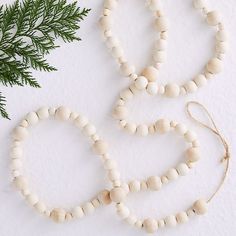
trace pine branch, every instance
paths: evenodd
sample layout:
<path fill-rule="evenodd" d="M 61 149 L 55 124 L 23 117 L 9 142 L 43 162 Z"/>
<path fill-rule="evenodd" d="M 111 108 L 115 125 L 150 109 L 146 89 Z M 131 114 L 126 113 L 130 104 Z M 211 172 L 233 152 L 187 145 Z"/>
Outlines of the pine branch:
<path fill-rule="evenodd" d="M 0 84 L 7 86 L 23 86 L 28 85 L 39 89 L 40 86 L 30 71 L 31 67 L 36 70 L 51 72 L 56 70 L 56 68 L 50 65 L 44 57 L 48 53 L 59 46 L 55 44 L 55 39 L 60 38 L 65 42 L 77 41 L 82 40 L 76 35 L 76 31 L 80 28 L 79 24 L 88 14 L 90 10 L 85 8 L 81 9 L 77 6 L 77 2 L 75 2 L 68 4 L 66 0 L 21 0 L 23 1 L 16 0 L 11 6 L 0 6 Z M 5 98 L 1 96 L 0 111 L 1 116 L 8 117 L 6 112 L 4 114 Z"/>
<path fill-rule="evenodd" d="M 5 108 L 6 104 L 6 100 L 4 96 L 3 98 L 1 91 L 0 94 L 0 113 L 3 118 L 10 119 L 7 113 Z"/>

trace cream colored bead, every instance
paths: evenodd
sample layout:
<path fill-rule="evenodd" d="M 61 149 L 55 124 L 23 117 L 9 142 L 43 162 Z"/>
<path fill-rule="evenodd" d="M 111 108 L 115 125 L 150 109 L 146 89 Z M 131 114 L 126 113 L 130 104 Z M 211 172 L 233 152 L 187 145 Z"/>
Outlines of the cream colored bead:
<path fill-rule="evenodd" d="M 118 106 L 114 108 L 113 114 L 114 118 L 121 120 L 121 119 L 125 119 L 127 117 L 128 111 L 126 107 L 124 106 Z"/>
<path fill-rule="evenodd" d="M 114 169 L 112 171 L 111 169 L 108 173 L 108 177 L 110 181 L 112 181 L 119 180 L 120 176 L 120 172 Z"/>
<path fill-rule="evenodd" d="M 167 47 L 167 41 L 163 39 L 160 39 L 156 42 L 155 47 L 158 51 L 162 51 L 166 49 Z"/>
<path fill-rule="evenodd" d="M 136 221 L 137 223 L 137 217 L 133 214 L 131 214 L 125 219 L 128 224 L 132 226 L 135 225 Z"/>
<path fill-rule="evenodd" d="M 184 135 L 187 131 L 187 127 L 183 124 L 177 124 L 175 128 L 176 132 L 181 135 Z"/>
<path fill-rule="evenodd" d="M 47 107 L 44 107 L 40 108 L 37 112 L 37 116 L 38 114 L 39 119 L 44 120 L 42 119 L 47 119 L 49 116 L 49 108 Z"/>
<path fill-rule="evenodd" d="M 31 112 L 27 114 L 26 119 L 29 125 L 34 125 L 38 123 L 39 119 L 36 113 L 35 112 Z"/>
<path fill-rule="evenodd" d="M 136 180 L 132 181 L 129 183 L 129 188 L 131 192 L 139 192 L 141 187 L 140 182 Z"/>
<path fill-rule="evenodd" d="M 35 194 L 28 194 L 26 197 L 26 201 L 32 206 L 33 206 L 39 202 L 39 199 L 37 195 Z"/>
<path fill-rule="evenodd" d="M 203 9 L 204 8 L 206 4 L 205 5 L 205 0 L 194 0 L 193 4 L 194 2 L 194 7 L 197 9 Z"/>
<path fill-rule="evenodd" d="M 147 92 L 151 95 L 156 95 L 158 91 L 158 88 L 157 83 L 153 82 L 149 82 L 147 86 Z"/>
<path fill-rule="evenodd" d="M 110 10 L 106 8 L 104 9 L 103 10 L 103 15 L 105 16 L 109 16 L 111 14 L 111 10 Z"/>
<path fill-rule="evenodd" d="M 42 214 L 47 210 L 45 209 L 47 209 L 45 204 L 42 202 L 37 202 L 34 206 L 37 211 Z"/>
<path fill-rule="evenodd" d="M 177 221 L 175 216 L 173 215 L 171 215 L 165 218 L 165 220 L 166 226 L 171 227 L 173 227 L 177 225 Z"/>
<path fill-rule="evenodd" d="M 200 158 L 200 153 L 199 148 L 194 148 L 193 147 L 189 148 L 186 152 L 186 157 L 189 162 L 195 162 L 199 160 Z"/>
<path fill-rule="evenodd" d="M 123 202 L 126 196 L 126 194 L 123 188 L 119 187 L 117 187 L 113 188 L 110 192 L 110 197 L 113 202 L 118 203 Z"/>
<path fill-rule="evenodd" d="M 158 227 L 157 221 L 155 219 L 147 218 L 149 219 L 145 219 L 143 222 L 143 226 L 146 232 L 149 233 L 155 233 L 157 231 Z"/>
<path fill-rule="evenodd" d="M 155 12 L 156 11 L 160 9 L 161 9 L 161 5 L 159 0 L 150 0 L 149 2 L 149 6 L 150 10 Z"/>
<path fill-rule="evenodd" d="M 80 128 L 84 128 L 88 123 L 89 122 L 87 118 L 85 116 L 81 115 L 79 115 L 74 122 L 76 126 L 76 127 Z"/>
<path fill-rule="evenodd" d="M 161 32 L 169 30 L 168 29 L 168 21 L 166 17 L 162 16 L 158 18 L 155 23 L 156 23 L 157 30 Z"/>
<path fill-rule="evenodd" d="M 218 58 L 214 58 L 210 60 L 207 65 L 207 69 L 210 73 L 215 74 L 220 73 L 222 70 L 222 64 L 221 60 L 218 59 Z"/>
<path fill-rule="evenodd" d="M 15 178 L 16 177 L 21 176 L 21 171 L 17 170 L 13 170 L 12 172 L 12 176 Z"/>
<path fill-rule="evenodd" d="M 134 134 L 136 131 L 137 127 L 135 123 L 127 123 L 125 126 L 125 130 L 131 134 Z"/>
<path fill-rule="evenodd" d="M 124 62 L 126 63 L 121 64 L 120 70 L 121 69 L 123 75 L 125 76 L 129 76 L 134 73 L 135 73 L 135 68 L 132 64 L 131 66 L 128 62 Z"/>
<path fill-rule="evenodd" d="M 115 59 L 117 59 L 124 56 L 124 52 L 122 48 L 120 47 L 122 46 L 115 46 L 117 47 L 113 47 L 111 51 L 112 54 Z"/>
<path fill-rule="evenodd" d="M 189 218 L 186 212 L 181 212 L 177 214 L 176 217 L 178 223 L 181 224 L 188 222 Z"/>
<path fill-rule="evenodd" d="M 135 224 L 135 227 L 139 228 L 140 229 L 141 229 L 143 224 L 142 220 L 137 220 Z"/>
<path fill-rule="evenodd" d="M 106 8 L 110 10 L 112 10 L 116 8 L 117 4 L 117 0 L 105 0 L 104 4 L 104 8 Z"/>
<path fill-rule="evenodd" d="M 112 20 L 110 16 L 104 16 L 100 18 L 99 22 L 102 29 L 102 30 L 106 31 L 104 30 L 109 30 L 111 28 L 112 24 Z"/>
<path fill-rule="evenodd" d="M 199 199 L 201 200 L 196 201 L 193 206 L 193 208 L 196 214 L 201 215 L 203 215 L 207 213 L 208 207 L 208 203 L 203 199 Z"/>
<path fill-rule="evenodd" d="M 96 129 L 94 125 L 90 124 L 87 124 L 83 129 L 84 133 L 88 136 L 91 136 L 95 134 L 96 133 Z"/>
<path fill-rule="evenodd" d="M 56 110 L 55 119 L 56 117 L 56 119 L 64 121 L 69 120 L 71 112 L 69 108 L 62 106 L 60 107 Z"/>
<path fill-rule="evenodd" d="M 100 192 L 98 196 L 99 201 L 103 204 L 105 205 L 109 205 L 112 201 L 110 197 L 110 192 L 108 190 L 104 190 Z"/>
<path fill-rule="evenodd" d="M 58 208 L 53 210 L 52 210 L 50 214 L 50 218 L 55 221 L 55 222 L 60 223 L 64 222 L 66 217 L 66 211 L 63 209 Z"/>
<path fill-rule="evenodd" d="M 108 145 L 105 141 L 101 140 L 99 140 L 95 142 L 93 146 L 93 148 L 96 154 L 101 155 L 106 154 L 108 150 Z"/>
<path fill-rule="evenodd" d="M 143 90 L 147 87 L 148 83 L 148 82 L 147 78 L 143 76 L 139 76 L 135 81 L 135 87 L 139 90 Z"/>
<path fill-rule="evenodd" d="M 148 129 L 149 134 L 154 134 L 156 132 L 155 128 L 155 124 L 154 126 L 153 124 L 149 126 Z"/>
<path fill-rule="evenodd" d="M 194 81 L 190 81 L 186 82 L 184 86 L 186 90 L 188 93 L 192 93 L 196 91 L 197 90 L 197 86 Z"/>
<path fill-rule="evenodd" d="M 148 134 L 148 129 L 147 125 L 139 125 L 138 124 L 136 133 L 141 136 L 147 136 Z"/>
<path fill-rule="evenodd" d="M 21 147 L 13 147 L 11 150 L 10 154 L 11 158 L 21 158 L 23 155 L 23 151 Z"/>
<path fill-rule="evenodd" d="M 120 122 L 119 123 L 122 128 L 124 128 L 127 123 L 126 120 L 120 120 Z"/>
<path fill-rule="evenodd" d="M 173 180 L 177 179 L 179 175 L 178 174 L 177 170 L 173 168 L 169 169 L 171 170 L 168 170 L 166 175 L 169 180 Z"/>
<path fill-rule="evenodd" d="M 226 53 L 226 52 L 228 48 L 228 44 L 225 42 L 217 42 L 216 47 L 216 52 L 218 53 L 222 53 L 222 54 Z"/>
<path fill-rule="evenodd" d="M 116 161 L 111 159 L 107 159 L 104 163 L 104 168 L 107 170 L 109 170 L 117 168 L 117 162 Z"/>
<path fill-rule="evenodd" d="M 141 181 L 140 187 L 142 191 L 146 191 L 148 188 L 147 182 L 145 181 Z"/>
<path fill-rule="evenodd" d="M 74 218 L 78 218 L 79 219 L 83 217 L 84 215 L 83 209 L 79 206 L 75 207 L 72 209 L 72 215 Z"/>
<path fill-rule="evenodd" d="M 167 120 L 165 119 L 161 119 L 159 120 L 155 123 L 155 127 L 156 131 L 157 132 L 161 134 L 163 134 L 169 131 L 171 127 L 170 124 L 171 123 Z"/>
<path fill-rule="evenodd" d="M 161 189 L 162 185 L 162 183 L 160 177 L 156 176 L 152 176 L 148 178 L 147 181 L 147 185 L 150 190 L 152 190 L 157 191 Z"/>
<path fill-rule="evenodd" d="M 187 131 L 184 135 L 185 138 L 187 142 L 191 142 L 195 141 L 197 137 L 195 133 L 192 131 Z"/>
<path fill-rule="evenodd" d="M 11 163 L 10 166 L 11 170 L 16 170 L 21 169 L 23 165 L 21 160 L 19 159 L 14 159 L 10 161 L 12 162 Z"/>
<path fill-rule="evenodd" d="M 220 23 L 221 19 L 221 15 L 216 11 L 210 11 L 212 12 L 208 12 L 207 15 L 207 23 L 212 26 L 215 26 Z"/>
<path fill-rule="evenodd" d="M 169 183 L 169 178 L 168 180 L 167 176 L 162 176 L 161 179 L 162 184 L 166 184 Z"/>
<path fill-rule="evenodd" d="M 164 63 L 166 60 L 166 53 L 163 51 L 156 51 L 153 56 L 154 61 L 157 63 Z"/>
<path fill-rule="evenodd" d="M 23 127 L 19 127 L 21 126 L 17 127 L 13 130 L 13 138 L 16 140 L 22 141 L 28 137 L 28 133 L 29 134 L 27 129 Z"/>
<path fill-rule="evenodd" d="M 187 213 L 188 217 L 192 217 L 195 216 L 195 213 L 193 209 L 188 209 L 186 213 Z"/>
<path fill-rule="evenodd" d="M 20 190 L 22 190 L 26 188 L 27 188 L 28 183 L 26 178 L 23 176 L 19 176 L 15 178 L 14 181 L 15 186 Z"/>
<path fill-rule="evenodd" d="M 219 30 L 216 34 L 216 39 L 219 41 L 223 42 L 227 41 L 228 37 L 228 35 L 226 31 L 224 30 Z"/>
<path fill-rule="evenodd" d="M 50 107 L 49 110 L 49 114 L 50 116 L 54 116 L 56 112 L 56 108 L 52 107 Z"/>
<path fill-rule="evenodd" d="M 162 228 L 165 227 L 165 223 L 164 219 L 160 219 L 159 221 L 158 219 L 158 228 Z"/>
<path fill-rule="evenodd" d="M 82 208 L 85 215 L 89 215 L 93 213 L 95 209 L 92 203 L 90 202 L 86 202 L 86 203 L 82 205 Z"/>
<path fill-rule="evenodd" d="M 125 101 L 127 101 L 133 98 L 133 94 L 130 89 L 127 89 L 123 91 L 120 93 L 120 98 L 121 98 Z"/>
<path fill-rule="evenodd" d="M 27 120 L 23 120 L 22 122 L 21 120 L 20 126 L 25 127 L 23 128 L 27 128 L 29 126 L 29 122 L 28 124 Z"/>
<path fill-rule="evenodd" d="M 158 88 L 158 94 L 162 95 L 163 94 L 165 93 L 165 87 L 163 85 L 159 85 Z"/>
<path fill-rule="evenodd" d="M 143 76 L 150 82 L 155 82 L 158 76 L 158 71 L 155 67 L 151 66 L 150 66 L 146 68 L 142 71 L 142 76 Z"/>
<path fill-rule="evenodd" d="M 101 204 L 98 198 L 96 198 L 92 200 L 91 203 L 93 204 L 94 208 L 98 208 Z"/>
<path fill-rule="evenodd" d="M 184 176 L 188 174 L 189 172 L 189 168 L 186 163 L 181 163 L 176 167 L 178 168 L 176 168 L 180 176 Z"/>
<path fill-rule="evenodd" d="M 116 37 L 110 36 L 112 37 L 108 37 L 106 41 L 106 43 L 107 47 L 111 49 L 111 48 L 116 47 L 120 45 L 119 41 Z"/>
<path fill-rule="evenodd" d="M 194 78 L 194 80 L 195 84 L 199 87 L 200 87 L 204 86 L 207 82 L 207 81 L 206 77 L 202 74 L 199 75 Z"/>
<path fill-rule="evenodd" d="M 128 218 L 130 214 L 130 210 L 125 206 L 123 204 L 119 204 L 117 207 L 117 214 L 123 219 L 127 219 Z"/>
<path fill-rule="evenodd" d="M 167 84 L 165 87 L 165 94 L 166 96 L 171 98 L 178 97 L 180 93 L 180 88 L 177 84 L 171 83 L 172 84 Z"/>

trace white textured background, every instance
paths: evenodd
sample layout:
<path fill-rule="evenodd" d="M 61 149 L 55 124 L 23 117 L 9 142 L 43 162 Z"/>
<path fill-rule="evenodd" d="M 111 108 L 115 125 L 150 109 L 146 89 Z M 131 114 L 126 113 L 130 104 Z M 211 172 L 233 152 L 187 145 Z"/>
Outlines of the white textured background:
<path fill-rule="evenodd" d="M 123 180 L 141 179 L 150 175 L 160 175 L 168 168 L 177 164 L 183 157 L 184 143 L 176 135 L 156 136 L 144 138 L 130 136 L 119 130 L 116 123 L 110 116 L 113 105 L 121 89 L 127 87 L 129 82 L 119 74 L 117 66 L 111 57 L 101 39 L 97 23 L 102 10 L 102 0 L 81 0 L 79 4 L 93 8 L 88 18 L 81 25 L 80 35 L 84 41 L 65 45 L 58 41 L 61 47 L 50 54 L 48 60 L 59 69 L 56 73 L 34 73 L 42 86 L 42 89 L 24 88 L 0 88 L 8 100 L 8 108 L 12 121 L 0 119 L 0 236 L 33 236 L 114 235 L 121 236 L 144 235 L 144 233 L 130 227 L 116 216 L 114 206 L 101 208 L 92 215 L 81 220 L 59 225 L 39 215 L 30 208 L 10 183 L 9 160 L 10 132 L 26 113 L 44 105 L 51 106 L 66 105 L 86 115 L 96 126 L 101 137 L 109 142 L 111 157 L 118 161 Z M 223 150 L 218 140 L 211 133 L 196 126 L 188 120 L 184 112 L 185 102 L 192 99 L 205 103 L 214 115 L 217 123 L 231 144 L 232 152 L 235 152 L 236 84 L 236 69 L 235 65 L 236 39 L 235 23 L 236 19 L 236 5 L 234 0 L 223 1 L 219 0 L 208 0 L 210 9 L 218 9 L 222 14 L 227 29 L 231 35 L 231 48 L 227 54 L 223 73 L 211 80 L 207 86 L 190 96 L 172 100 L 157 97 L 153 98 L 144 95 L 136 98 L 130 105 L 132 116 L 137 121 L 153 121 L 161 117 L 165 117 L 186 123 L 198 133 L 202 146 L 202 158 L 197 166 L 190 174 L 167 186 L 157 193 L 142 193 L 129 195 L 127 203 L 134 212 L 143 217 L 163 217 L 189 207 L 197 198 L 211 194 L 219 182 L 224 170 L 219 163 Z M 42 123 L 33 129 L 31 137 L 25 144 L 25 167 L 32 187 L 46 203 L 54 207 L 68 207 L 82 203 L 101 189 L 109 186 L 99 159 L 93 155 L 86 139 L 69 124 L 49 121 Z M 164 0 L 164 7 L 171 23 L 169 35 L 168 60 L 161 71 L 160 81 L 182 82 L 191 78 L 200 71 L 213 53 L 214 31 L 206 25 L 200 13 L 192 9 L 191 0 Z M 139 70 L 150 63 L 155 32 L 151 26 L 153 21 L 150 13 L 144 6 L 144 1 L 131 0 L 127 1 L 123 0 L 114 14 L 116 33 L 120 38 L 129 60 L 134 62 Z M 169 235 L 178 236 L 186 235 L 197 236 L 236 236 L 236 191 L 235 184 L 236 174 L 234 162 L 228 180 L 223 189 L 210 206 L 209 212 L 206 216 L 192 219 L 188 224 L 171 229 L 160 230 L 157 234 L 165 236 Z M 13 1 L 2 0 L 1 4 Z"/>

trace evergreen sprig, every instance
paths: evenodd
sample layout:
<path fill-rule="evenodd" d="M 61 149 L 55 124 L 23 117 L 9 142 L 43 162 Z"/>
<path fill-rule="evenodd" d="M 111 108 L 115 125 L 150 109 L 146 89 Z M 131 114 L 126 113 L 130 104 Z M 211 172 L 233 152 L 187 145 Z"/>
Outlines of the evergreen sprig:
<path fill-rule="evenodd" d="M 33 76 L 30 70 L 31 67 L 36 70 L 51 72 L 56 70 L 56 68 L 50 65 L 45 58 L 45 55 L 50 53 L 50 51 L 58 47 L 55 43 L 56 38 L 60 38 L 65 42 L 79 41 L 81 40 L 76 34 L 76 32 L 80 27 L 78 23 L 86 17 L 90 10 L 85 8 L 82 9 L 77 6 L 77 2 L 75 2 L 68 4 L 66 0 L 25 0 L 21 1 L 17 0 L 12 5 L 6 6 L 0 6 L 0 84 L 7 86 L 23 86 L 28 85 L 37 88 L 41 87 Z M 0 92 L 0 115 L 5 118 L 9 118 L 5 108 L 6 104 L 6 100 Z"/>

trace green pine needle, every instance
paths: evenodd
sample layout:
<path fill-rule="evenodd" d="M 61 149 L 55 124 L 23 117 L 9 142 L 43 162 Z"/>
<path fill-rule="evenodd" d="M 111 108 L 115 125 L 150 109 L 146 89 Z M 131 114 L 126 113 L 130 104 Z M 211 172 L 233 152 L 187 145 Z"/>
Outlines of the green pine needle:
<path fill-rule="evenodd" d="M 65 42 L 80 41 L 81 39 L 76 35 L 76 31 L 80 28 L 79 24 L 88 14 L 90 10 L 85 8 L 81 9 L 77 5 L 77 1 L 68 5 L 66 0 L 21 0 L 23 1 L 16 0 L 11 6 L 0 6 L 0 85 L 9 86 L 23 86 L 28 85 L 36 88 L 40 87 L 36 79 L 32 77 L 32 73 L 30 72 L 30 68 L 37 70 L 50 72 L 56 70 L 56 68 L 50 65 L 44 57 L 52 50 L 58 47 L 55 43 L 56 38 L 60 38 Z M 0 115 L 5 118 L 9 118 L 5 108 L 6 100 L 0 92 Z"/>

